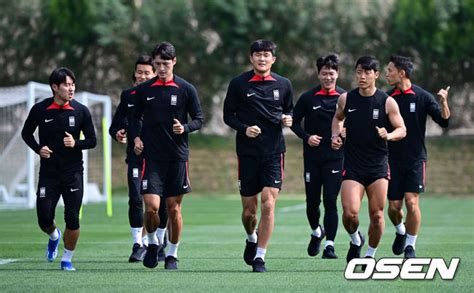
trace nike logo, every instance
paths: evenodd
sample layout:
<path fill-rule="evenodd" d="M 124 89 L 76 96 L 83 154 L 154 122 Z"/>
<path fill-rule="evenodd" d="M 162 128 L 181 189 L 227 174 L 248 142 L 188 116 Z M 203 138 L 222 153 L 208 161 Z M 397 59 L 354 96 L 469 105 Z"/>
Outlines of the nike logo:
<path fill-rule="evenodd" d="M 44 120 L 46 124 L 47 123 L 48 123 L 54 120 L 55 119 L 46 119 Z"/>
<path fill-rule="evenodd" d="M 147 97 L 147 101 L 149 101 L 155 99 L 155 97 Z"/>
<path fill-rule="evenodd" d="M 318 109 L 322 107 L 320 106 L 313 106 L 313 110 L 317 110 Z"/>
<path fill-rule="evenodd" d="M 335 174 L 341 172 L 338 170 L 331 170 L 332 174 Z"/>
<path fill-rule="evenodd" d="M 278 184 L 282 181 L 278 180 L 275 180 L 274 183 L 276 184 Z"/>
<path fill-rule="evenodd" d="M 184 189 L 188 188 L 189 185 L 184 185 L 183 188 Z"/>
<path fill-rule="evenodd" d="M 255 93 L 247 93 L 247 97 L 249 97 L 255 95 Z"/>
<path fill-rule="evenodd" d="M 74 192 L 80 190 L 78 188 L 76 189 L 71 188 L 70 191 L 70 192 Z"/>
<path fill-rule="evenodd" d="M 133 107 L 135 105 L 133 104 L 127 104 L 128 107 Z"/>
<path fill-rule="evenodd" d="M 349 113 L 357 110 L 358 109 L 348 109 L 348 111 Z"/>

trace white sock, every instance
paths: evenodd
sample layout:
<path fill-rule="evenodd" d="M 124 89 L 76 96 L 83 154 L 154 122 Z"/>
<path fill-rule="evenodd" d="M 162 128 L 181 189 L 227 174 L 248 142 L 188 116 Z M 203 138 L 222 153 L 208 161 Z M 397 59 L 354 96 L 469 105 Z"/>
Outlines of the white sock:
<path fill-rule="evenodd" d="M 160 242 L 161 243 L 163 244 L 164 243 L 164 239 L 166 231 L 166 228 L 162 229 L 161 228 L 157 228 L 156 233 L 157 236 Z"/>
<path fill-rule="evenodd" d="M 254 259 L 258 258 L 261 258 L 263 261 L 265 258 L 266 250 L 265 248 L 257 247 L 256 257 L 255 255 Z"/>
<path fill-rule="evenodd" d="M 327 246 L 331 246 L 334 247 L 334 242 L 330 240 L 326 240 L 325 245 L 325 249 Z"/>
<path fill-rule="evenodd" d="M 55 228 L 53 232 L 50 234 L 49 235 L 50 239 L 54 241 L 58 239 L 59 237 L 59 235 L 58 228 Z"/>
<path fill-rule="evenodd" d="M 378 249 L 376 248 L 374 248 L 369 245 L 368 244 L 368 248 L 365 256 L 370 256 L 368 257 L 374 258 L 376 250 Z"/>
<path fill-rule="evenodd" d="M 410 246 L 412 246 L 414 250 L 415 248 L 415 246 L 417 235 L 411 235 L 407 233 L 406 244 L 405 242 L 405 247 Z"/>
<path fill-rule="evenodd" d="M 317 237 L 321 237 L 322 232 L 320 226 L 318 226 L 314 231 L 313 229 L 312 235 L 316 236 Z"/>
<path fill-rule="evenodd" d="M 403 222 L 397 225 L 395 225 L 396 233 L 400 235 L 405 235 L 406 231 L 406 228 Z"/>
<path fill-rule="evenodd" d="M 247 238 L 248 242 L 257 243 L 257 240 L 258 238 L 255 230 L 252 234 L 248 234 Z"/>
<path fill-rule="evenodd" d="M 148 246 L 149 242 L 148 244 L 148 236 L 146 235 L 142 237 L 142 243 L 144 246 Z"/>
<path fill-rule="evenodd" d="M 136 228 L 131 227 L 131 232 L 134 243 L 137 243 L 141 245 L 141 246 L 143 245 L 142 238 L 142 232 L 143 228 L 142 227 Z"/>
<path fill-rule="evenodd" d="M 63 256 L 62 257 L 61 261 L 64 261 L 71 262 L 72 257 L 74 253 L 74 250 L 69 250 L 64 248 Z"/>
<path fill-rule="evenodd" d="M 361 239 L 359 235 L 359 231 L 358 229 L 352 234 L 350 234 L 352 244 L 359 246 L 360 246 L 362 242 L 361 243 Z"/>
<path fill-rule="evenodd" d="M 148 231 L 147 235 L 148 233 L 148 241 L 150 245 L 152 244 L 159 245 L 159 241 L 156 235 L 156 231 L 149 233 Z"/>
<path fill-rule="evenodd" d="M 172 256 L 176 258 L 177 258 L 177 254 L 179 243 L 179 242 L 175 244 L 174 244 L 170 242 L 169 243 L 169 248 L 167 254 L 166 252 L 166 256 Z"/>

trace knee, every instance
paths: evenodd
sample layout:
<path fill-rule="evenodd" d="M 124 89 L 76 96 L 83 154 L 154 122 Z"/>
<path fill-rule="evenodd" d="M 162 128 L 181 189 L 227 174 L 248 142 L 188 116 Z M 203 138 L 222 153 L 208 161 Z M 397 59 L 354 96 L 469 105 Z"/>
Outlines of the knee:
<path fill-rule="evenodd" d="M 407 212 L 412 213 L 417 212 L 419 208 L 418 204 L 418 200 L 413 198 L 409 199 L 406 199 L 406 204 Z"/>
<path fill-rule="evenodd" d="M 347 210 L 344 210 L 343 215 L 343 221 L 348 222 L 353 222 L 357 220 L 358 216 L 358 214 L 356 212 Z"/>
<path fill-rule="evenodd" d="M 337 205 L 336 198 L 325 198 L 323 201 L 324 206 L 325 210 L 325 213 L 332 212 L 337 212 Z"/>
<path fill-rule="evenodd" d="M 390 203 L 388 208 L 388 212 L 391 214 L 396 214 L 401 212 L 402 208 L 402 206 L 398 204 L 394 204 Z"/>
<path fill-rule="evenodd" d="M 69 212 L 65 212 L 65 220 L 66 228 L 70 230 L 76 230 L 80 228 L 79 219 L 79 211 L 67 211 Z"/>
<path fill-rule="evenodd" d="M 316 206 L 320 207 L 319 206 L 321 202 L 320 197 L 319 199 L 319 194 L 318 196 L 312 195 L 311 196 L 307 196 L 306 201 L 307 206 Z"/>
<path fill-rule="evenodd" d="M 267 214 L 271 213 L 274 209 L 275 205 L 275 201 L 272 199 L 268 198 L 264 200 L 262 200 L 261 207 L 262 214 Z"/>
<path fill-rule="evenodd" d="M 370 220 L 372 224 L 376 226 L 380 226 L 384 225 L 384 218 L 383 211 L 375 211 L 370 213 Z"/>
<path fill-rule="evenodd" d="M 38 224 L 41 229 L 42 230 L 44 231 L 53 226 L 54 222 L 54 220 L 52 217 L 46 216 L 39 216 L 38 219 Z"/>
<path fill-rule="evenodd" d="M 175 217 L 179 215 L 180 215 L 181 210 L 181 206 L 179 204 L 176 204 L 172 205 L 168 205 L 167 212 L 168 210 L 168 215 L 171 217 Z"/>
<path fill-rule="evenodd" d="M 257 209 L 253 207 L 245 207 L 242 214 L 243 218 L 247 219 L 251 219 L 256 217 Z"/>

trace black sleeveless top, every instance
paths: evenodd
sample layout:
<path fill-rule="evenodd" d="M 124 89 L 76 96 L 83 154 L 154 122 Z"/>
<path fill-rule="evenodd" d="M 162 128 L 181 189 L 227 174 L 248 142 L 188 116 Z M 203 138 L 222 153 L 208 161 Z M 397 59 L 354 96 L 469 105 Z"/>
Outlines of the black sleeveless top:
<path fill-rule="evenodd" d="M 386 112 L 385 105 L 388 95 L 377 89 L 373 96 L 360 96 L 358 87 L 347 94 L 346 102 L 344 112 L 345 116 L 346 138 L 344 149 L 344 168 L 357 172 L 375 175 L 379 173 L 387 172 L 388 164 L 388 155 L 387 142 L 379 137 L 376 126 L 388 128 L 389 122 Z"/>

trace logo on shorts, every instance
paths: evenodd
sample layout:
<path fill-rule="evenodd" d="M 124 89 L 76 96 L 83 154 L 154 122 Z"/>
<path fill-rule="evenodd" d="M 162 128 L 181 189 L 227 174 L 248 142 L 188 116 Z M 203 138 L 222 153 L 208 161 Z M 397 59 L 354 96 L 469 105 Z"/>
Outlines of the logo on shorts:
<path fill-rule="evenodd" d="M 127 105 L 129 108 L 134 106 L 134 104 L 127 104 Z"/>
<path fill-rule="evenodd" d="M 275 185 L 276 184 L 278 184 L 282 181 L 278 180 L 274 180 Z"/>
<path fill-rule="evenodd" d="M 189 186 L 190 185 L 185 185 L 184 184 L 183 189 L 187 189 Z"/>
<path fill-rule="evenodd" d="M 142 181 L 142 186 L 143 190 L 147 190 L 148 186 L 148 180 L 146 179 Z"/>
<path fill-rule="evenodd" d="M 379 109 L 373 109 L 373 119 L 379 119 Z"/>
<path fill-rule="evenodd" d="M 40 187 L 39 197 L 42 198 L 46 197 L 46 187 Z"/>
<path fill-rule="evenodd" d="M 155 97 L 147 97 L 146 100 L 149 101 L 155 99 Z"/>
<path fill-rule="evenodd" d="M 332 174 L 336 174 L 340 172 L 339 170 L 331 170 Z"/>
<path fill-rule="evenodd" d="M 75 116 L 69 116 L 69 125 L 70 127 L 74 127 L 75 125 Z"/>
<path fill-rule="evenodd" d="M 133 174 L 131 175 L 135 178 L 138 178 L 139 176 L 139 172 L 138 168 L 133 168 L 132 171 Z"/>
<path fill-rule="evenodd" d="M 280 96 L 279 90 L 277 89 L 275 90 L 273 90 L 273 94 L 274 100 L 279 100 Z"/>
<path fill-rule="evenodd" d="M 74 189 L 72 188 L 71 187 L 70 192 L 74 192 L 79 190 L 79 188 Z"/>
<path fill-rule="evenodd" d="M 410 112 L 415 112 L 416 108 L 416 103 L 410 103 Z"/>
<path fill-rule="evenodd" d="M 313 106 L 313 110 L 317 110 L 317 109 L 321 108 L 321 105 L 317 106 Z"/>
<path fill-rule="evenodd" d="M 46 119 L 44 120 L 46 124 L 47 123 L 48 123 L 54 120 L 55 119 Z"/>
<path fill-rule="evenodd" d="M 305 175 L 305 182 L 308 182 L 309 184 L 310 180 L 310 172 L 306 172 Z"/>
<path fill-rule="evenodd" d="M 177 95 L 171 95 L 171 103 L 169 104 L 173 105 L 177 105 Z"/>
<path fill-rule="evenodd" d="M 358 109 L 348 109 L 349 114 L 350 113 L 355 111 Z"/>
<path fill-rule="evenodd" d="M 419 185 L 419 189 L 423 189 L 423 185 Z"/>

